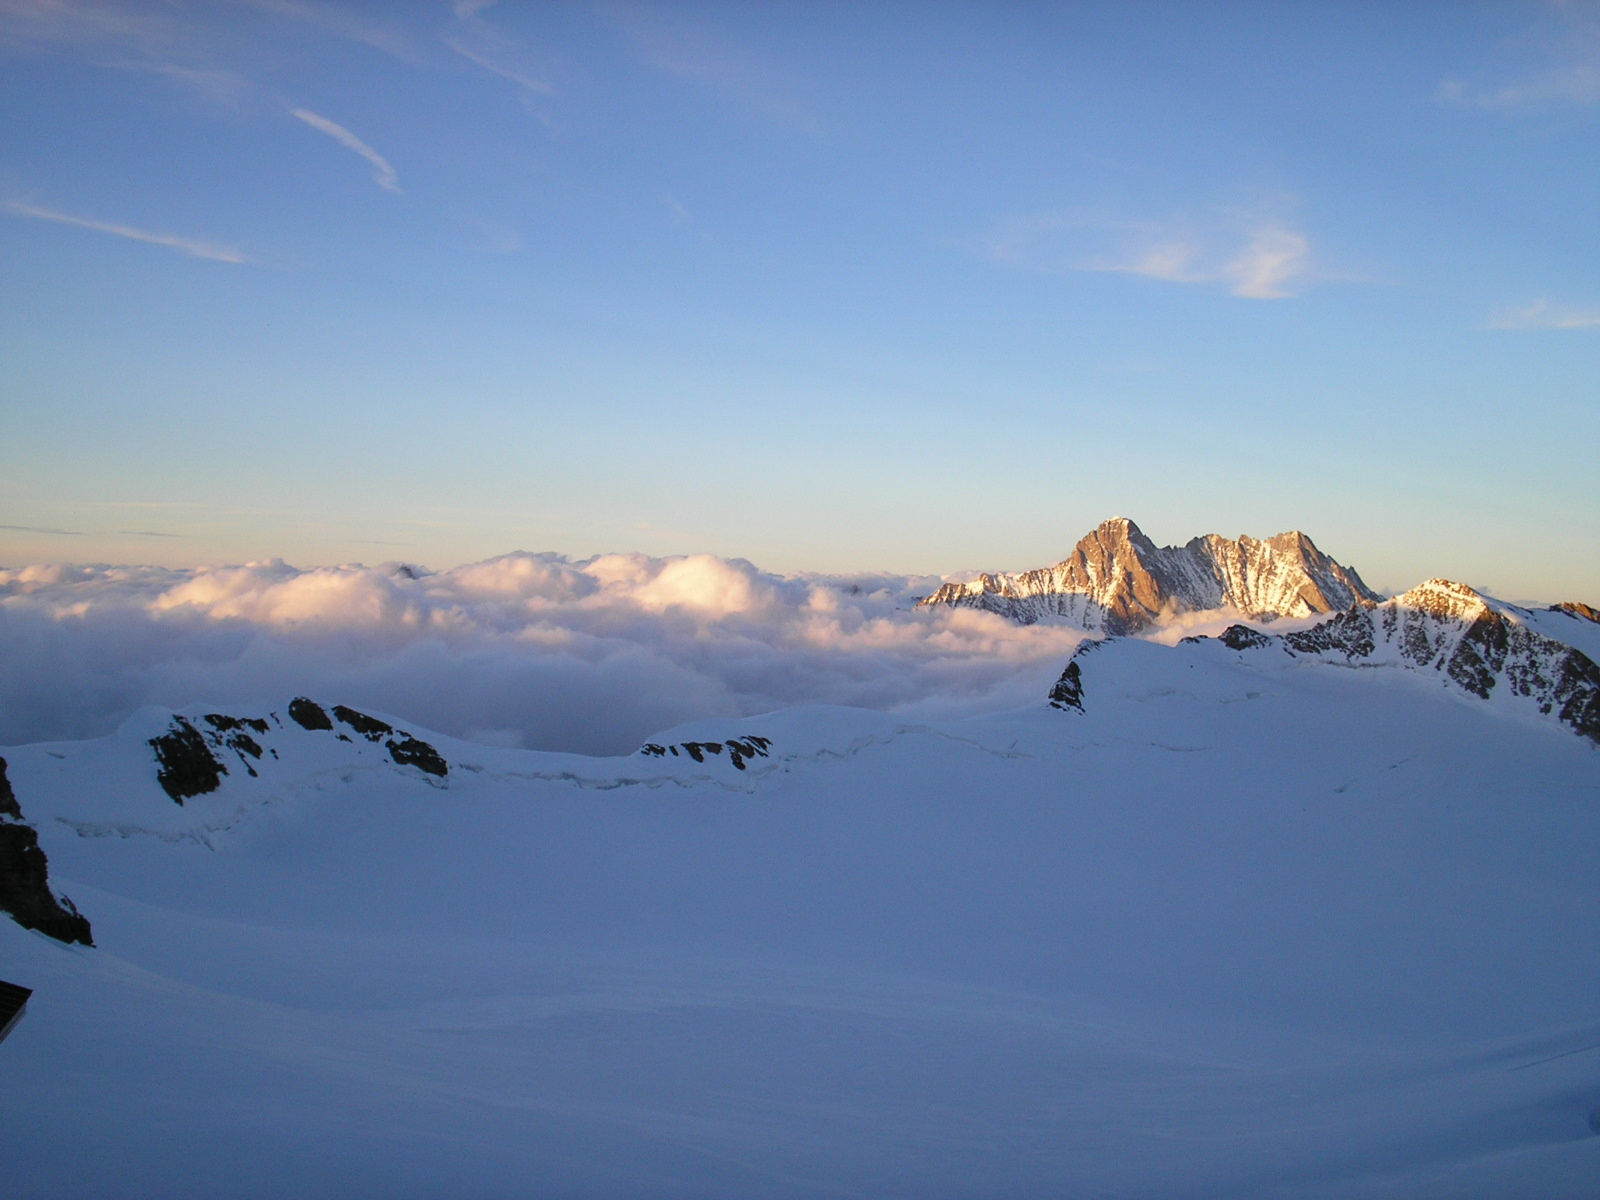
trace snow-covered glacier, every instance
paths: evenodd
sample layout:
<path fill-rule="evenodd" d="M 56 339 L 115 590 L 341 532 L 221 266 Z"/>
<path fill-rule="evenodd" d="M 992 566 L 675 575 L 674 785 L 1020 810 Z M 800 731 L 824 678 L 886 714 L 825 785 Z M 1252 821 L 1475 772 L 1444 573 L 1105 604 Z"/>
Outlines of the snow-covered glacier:
<path fill-rule="evenodd" d="M 824 705 L 667 729 L 633 755 L 604 758 L 479 746 L 320 695 L 223 708 L 143 709 L 108 738 L 5 748 L 14 814 L 48 857 L 48 888 L 92 925 L 92 946 L 0 919 L 0 976 L 35 989 L 28 1016 L 0 1050 L 6 1191 L 11 1196 L 1160 1197 L 1580 1197 L 1600 1178 L 1600 749 L 1530 677 L 1582 676 L 1587 656 L 1551 631 L 1594 624 L 1576 615 L 1525 612 L 1440 585 L 1286 636 L 1246 628 L 1171 646 L 1113 637 L 1071 659 L 1069 696 L 945 723 Z M 1495 680 L 1455 667 L 1465 644 Z"/>

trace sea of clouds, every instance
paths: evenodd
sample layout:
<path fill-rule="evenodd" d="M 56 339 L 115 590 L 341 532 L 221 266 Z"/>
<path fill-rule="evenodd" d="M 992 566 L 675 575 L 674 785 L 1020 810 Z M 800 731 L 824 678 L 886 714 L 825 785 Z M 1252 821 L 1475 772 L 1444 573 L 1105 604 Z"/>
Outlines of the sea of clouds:
<path fill-rule="evenodd" d="M 907 576 L 777 576 L 736 559 L 618 554 L 577 562 L 552 554 L 516 553 L 438 573 L 397 564 L 298 569 L 279 561 L 190 569 L 65 565 L 0 568 L 0 745 L 101 736 L 143 705 L 279 708 L 297 694 L 384 712 L 428 729 L 491 744 L 603 754 L 630 753 L 653 733 L 691 719 L 751 715 L 803 703 L 856 705 L 930 719 L 1040 702 L 1084 633 L 1061 626 L 1018 627 L 988 612 L 914 607 L 941 580 Z"/>

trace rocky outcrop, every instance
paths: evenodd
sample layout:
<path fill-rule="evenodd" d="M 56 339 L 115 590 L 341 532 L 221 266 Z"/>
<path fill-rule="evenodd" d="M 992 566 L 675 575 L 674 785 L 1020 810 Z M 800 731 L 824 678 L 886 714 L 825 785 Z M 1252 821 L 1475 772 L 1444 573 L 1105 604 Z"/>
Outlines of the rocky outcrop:
<path fill-rule="evenodd" d="M 259 775 L 255 765 L 268 754 L 277 759 L 280 753 L 271 744 L 275 733 L 285 727 L 276 712 L 265 718 L 210 713 L 195 722 L 175 714 L 167 731 L 149 741 L 157 762 L 157 782 L 176 803 L 216 791 L 230 771 L 223 759 L 232 754 L 250 777 Z M 340 704 L 331 710 L 339 722 L 370 742 L 381 743 L 397 766 L 414 767 L 441 780 L 449 774 L 449 763 L 432 745 L 377 718 Z M 305 697 L 297 697 L 288 705 L 287 714 L 296 725 L 309 732 L 327 732 L 347 742 L 351 738 L 338 732 L 326 709 Z"/>
<path fill-rule="evenodd" d="M 387 723 L 343 705 L 335 705 L 332 712 L 338 720 L 372 743 L 383 741 L 393 761 L 402 766 L 414 766 L 428 774 L 442 778 L 448 774 L 448 764 L 435 748 L 404 731 L 397 731 Z"/>
<path fill-rule="evenodd" d="M 1569 601 L 1559 603 L 1549 606 L 1549 611 L 1594 623 L 1600 624 L 1600 611 L 1587 604 Z"/>
<path fill-rule="evenodd" d="M 204 734 L 186 719 L 176 715 L 168 731 L 149 740 L 158 764 L 157 780 L 161 787 L 177 804 L 182 805 L 186 799 L 216 791 L 228 770 L 215 756 Z M 221 735 L 214 735 L 220 744 Z"/>
<path fill-rule="evenodd" d="M 1061 675 L 1050 691 L 1048 698 L 1050 706 L 1058 709 L 1085 712 L 1081 661 L 1106 643 L 1099 641 L 1085 641 L 1078 646 Z"/>
<path fill-rule="evenodd" d="M 393 727 L 378 719 L 343 705 L 335 705 L 333 709 L 334 716 L 341 722 L 372 742 L 377 742 L 383 737 L 394 732 Z"/>
<path fill-rule="evenodd" d="M 37 931 L 64 943 L 94 946 L 90 923 L 65 896 L 58 897 L 50 887 L 47 857 L 39 845 L 36 830 L 24 821 L 22 810 L 8 777 L 6 760 L 0 757 L 0 908 L 22 927 Z"/>
<path fill-rule="evenodd" d="M 1243 625 L 1232 625 L 1217 638 L 1225 645 L 1232 649 L 1243 650 L 1262 647 L 1270 644 L 1271 640 L 1270 636 Z"/>
<path fill-rule="evenodd" d="M 722 742 L 706 742 L 692 741 L 668 745 L 648 743 L 641 747 L 640 753 L 649 757 L 687 756 L 697 763 L 705 763 L 707 756 L 718 757 L 726 751 L 733 766 L 739 770 L 746 770 L 746 760 L 769 757 L 770 739 L 755 735 L 747 735 L 742 738 L 732 738 Z"/>
<path fill-rule="evenodd" d="M 1182 547 L 1156 547 L 1131 520 L 1114 517 L 1079 542 L 1071 556 L 1054 566 L 1016 574 L 982 575 L 972 582 L 946 584 L 920 602 L 921 606 L 974 607 L 1002 615 L 1023 625 L 1056 618 L 1087 630 L 1117 635 L 1133 633 L 1173 613 L 1231 607 L 1255 619 L 1314 615 L 1375 603 L 1380 599 L 1354 572 L 1321 553 L 1306 535 L 1290 531 L 1262 541 L 1245 536 L 1233 541 L 1214 534 L 1194 539 Z"/>
<path fill-rule="evenodd" d="M 332 731 L 333 723 L 325 709 L 313 701 L 305 697 L 297 697 L 290 702 L 287 712 L 290 718 L 307 731 Z"/>
<path fill-rule="evenodd" d="M 1600 745 L 1600 667 L 1578 649 L 1528 628 L 1513 607 L 1491 602 L 1468 586 L 1435 578 L 1375 607 L 1351 609 L 1307 630 L 1272 637 L 1244 626 L 1231 626 L 1217 640 L 1235 650 L 1313 658 L 1359 666 L 1393 666 L 1434 674 L 1449 686 L 1483 700 L 1502 697 L 1553 718 L 1596 745 Z M 1190 643 L 1212 640 L 1192 637 Z"/>
<path fill-rule="evenodd" d="M 400 733 L 388 741 L 386 746 L 393 761 L 402 766 L 413 766 L 432 776 L 443 778 L 448 774 L 448 763 L 432 745 L 405 733 Z"/>

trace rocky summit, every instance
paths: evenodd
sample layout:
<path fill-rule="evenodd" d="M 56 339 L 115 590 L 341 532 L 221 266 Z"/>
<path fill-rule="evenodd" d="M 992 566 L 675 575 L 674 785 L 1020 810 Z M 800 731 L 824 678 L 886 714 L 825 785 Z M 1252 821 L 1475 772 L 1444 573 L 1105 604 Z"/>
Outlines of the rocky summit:
<path fill-rule="evenodd" d="M 1377 603 L 1382 598 L 1367 587 L 1356 572 L 1320 552 L 1308 536 L 1294 530 L 1262 540 L 1244 536 L 1234 540 L 1213 534 L 1195 538 L 1182 547 L 1157 547 L 1130 519 L 1111 518 L 1078 542 L 1071 556 L 1053 566 L 1012 574 L 983 574 L 968 583 L 947 583 L 920 602 L 920 606 L 973 607 L 993 612 L 1024 625 L 1057 618 L 1087 630 L 1115 635 L 1134 633 L 1168 614 L 1230 607 L 1251 618 L 1303 617 Z"/>

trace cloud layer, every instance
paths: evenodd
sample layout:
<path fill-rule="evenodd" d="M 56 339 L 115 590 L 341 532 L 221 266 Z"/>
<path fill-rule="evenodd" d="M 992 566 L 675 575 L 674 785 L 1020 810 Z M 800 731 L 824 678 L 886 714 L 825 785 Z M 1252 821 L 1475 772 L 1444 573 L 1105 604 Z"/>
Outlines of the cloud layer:
<path fill-rule="evenodd" d="M 900 576 L 780 577 L 736 559 L 610 555 L 576 563 L 557 555 L 518 553 L 438 573 L 395 565 L 301 570 L 276 562 L 182 570 L 143 567 L 39 566 L 0 570 L 0 745 L 106 734 L 141 704 L 281 704 L 298 692 L 384 711 L 440 732 L 496 744 L 597 753 L 629 753 L 651 734 L 684 721 L 714 716 L 744 716 L 802 703 L 849 704 L 931 717 L 1028 703 L 1041 697 L 1083 634 L 1060 627 L 1018 628 L 991 614 L 969 610 L 915 610 L 913 600 L 940 581 Z"/>

